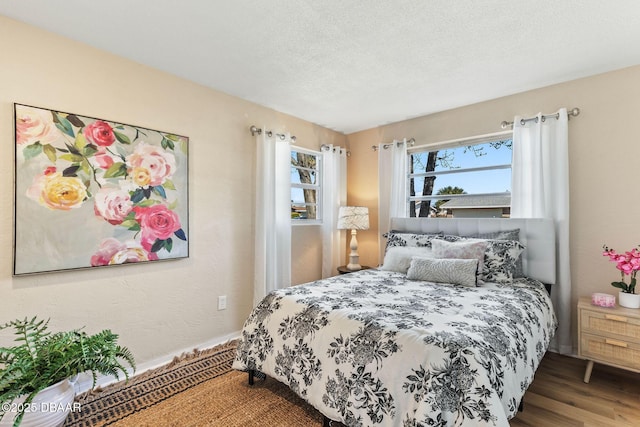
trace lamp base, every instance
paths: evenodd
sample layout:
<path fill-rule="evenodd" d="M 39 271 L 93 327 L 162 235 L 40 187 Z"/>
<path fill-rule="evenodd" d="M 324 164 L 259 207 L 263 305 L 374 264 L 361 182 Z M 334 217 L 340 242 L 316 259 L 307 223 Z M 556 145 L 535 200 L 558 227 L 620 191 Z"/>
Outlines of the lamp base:
<path fill-rule="evenodd" d="M 352 271 L 362 270 L 362 268 L 359 262 L 359 256 L 357 252 L 358 243 L 356 238 L 357 230 L 352 228 L 351 232 L 351 236 L 350 247 L 351 251 L 349 257 L 349 263 L 346 268 Z"/>

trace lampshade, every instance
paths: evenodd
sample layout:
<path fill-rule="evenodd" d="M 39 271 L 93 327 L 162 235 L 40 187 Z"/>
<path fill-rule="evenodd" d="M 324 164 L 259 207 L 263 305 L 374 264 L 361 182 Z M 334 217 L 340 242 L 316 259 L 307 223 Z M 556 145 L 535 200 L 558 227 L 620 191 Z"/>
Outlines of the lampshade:
<path fill-rule="evenodd" d="M 368 208 L 360 206 L 341 206 L 339 210 L 337 228 L 340 229 L 363 230 L 369 229 L 369 221 Z"/>

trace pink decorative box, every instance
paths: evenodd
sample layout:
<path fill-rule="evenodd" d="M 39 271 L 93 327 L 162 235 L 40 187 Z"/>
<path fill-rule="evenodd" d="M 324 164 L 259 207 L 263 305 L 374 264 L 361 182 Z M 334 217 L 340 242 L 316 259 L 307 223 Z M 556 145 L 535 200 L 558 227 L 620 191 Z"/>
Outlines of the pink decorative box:
<path fill-rule="evenodd" d="M 594 305 L 604 307 L 615 307 L 616 303 L 616 299 L 614 295 L 607 294 L 603 293 L 593 293 L 591 297 L 591 303 Z"/>

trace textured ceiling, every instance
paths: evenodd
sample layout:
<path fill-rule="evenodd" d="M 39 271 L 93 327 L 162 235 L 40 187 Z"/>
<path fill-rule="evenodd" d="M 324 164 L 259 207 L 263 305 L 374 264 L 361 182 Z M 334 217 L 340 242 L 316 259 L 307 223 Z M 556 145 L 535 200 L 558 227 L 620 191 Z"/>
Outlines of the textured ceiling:
<path fill-rule="evenodd" d="M 344 133 L 352 132 L 640 63 L 640 0 L 543 0 L 533 1 L 511 0 L 393 0 L 381 1 L 319 0 L 1 0 L 1 14 L 68 37 L 167 72 Z"/>

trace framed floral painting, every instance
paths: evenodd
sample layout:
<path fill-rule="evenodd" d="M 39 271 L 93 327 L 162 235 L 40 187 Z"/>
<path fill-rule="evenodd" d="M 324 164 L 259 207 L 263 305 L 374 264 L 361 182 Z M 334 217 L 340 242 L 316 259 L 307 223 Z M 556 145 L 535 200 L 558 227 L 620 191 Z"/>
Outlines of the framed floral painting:
<path fill-rule="evenodd" d="M 188 137 L 79 115 L 19 104 L 15 104 L 15 186 L 14 275 L 173 259 L 188 257 Z"/>

